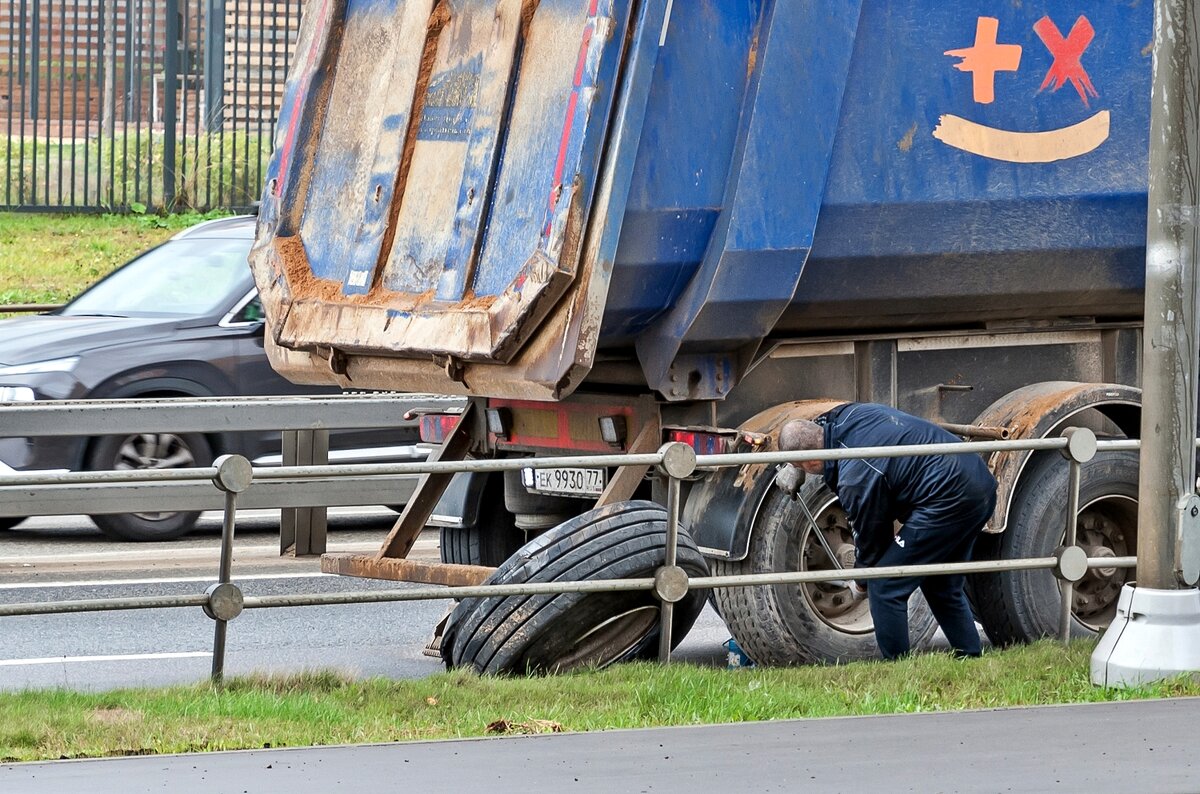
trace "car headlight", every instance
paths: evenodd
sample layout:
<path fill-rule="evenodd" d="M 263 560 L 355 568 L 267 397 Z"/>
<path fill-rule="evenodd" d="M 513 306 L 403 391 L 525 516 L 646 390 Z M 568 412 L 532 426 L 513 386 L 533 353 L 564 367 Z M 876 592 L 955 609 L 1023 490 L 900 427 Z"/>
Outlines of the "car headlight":
<path fill-rule="evenodd" d="M 32 388 L 24 387 L 0 386 L 0 403 L 7 402 L 31 402 L 35 400 L 35 394 Z"/>
<path fill-rule="evenodd" d="M 0 378 L 14 376 L 62 372 L 71 372 L 79 360 L 79 356 L 70 357 L 10 366 L 0 366 Z"/>

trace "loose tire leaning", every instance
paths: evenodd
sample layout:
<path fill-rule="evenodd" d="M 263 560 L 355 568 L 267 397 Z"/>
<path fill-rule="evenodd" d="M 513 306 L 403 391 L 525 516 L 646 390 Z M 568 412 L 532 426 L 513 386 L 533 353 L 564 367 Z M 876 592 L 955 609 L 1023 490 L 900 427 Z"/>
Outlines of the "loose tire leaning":
<path fill-rule="evenodd" d="M 976 559 L 1048 557 L 1064 541 L 1069 479 L 1068 463 L 1057 453 L 1039 453 L 1029 462 L 1013 501 L 1006 530 L 1002 535 L 985 537 L 977 549 Z M 1081 467 L 1080 514 L 1077 526 L 1078 543 L 1087 549 L 1090 556 L 1131 556 L 1136 554 L 1138 471 L 1138 452 L 1101 453 Z M 968 578 L 970 594 L 977 615 L 992 643 L 1001 646 L 1057 635 L 1061 595 L 1058 582 L 1049 570 L 1027 570 L 992 574 L 978 574 Z M 1111 622 L 1121 586 L 1135 577 L 1130 569 L 1093 569 L 1076 585 L 1071 634 L 1075 637 L 1094 636 Z"/>
<path fill-rule="evenodd" d="M 827 585 L 768 585 L 713 589 L 720 612 L 737 643 L 750 658 L 761 665 L 789 665 L 845 662 L 879 656 L 866 600 L 852 602 L 846 587 Z M 834 567 L 813 534 L 814 530 L 800 505 L 773 487 L 767 494 L 752 529 L 748 556 L 740 561 L 712 560 L 713 574 L 719 576 L 830 569 Z M 846 548 L 852 541 L 845 517 L 836 496 L 819 477 L 809 477 L 799 492 L 835 552 L 846 552 L 845 566 L 853 556 Z M 909 602 L 910 639 L 913 650 L 927 647 L 938 627 L 924 599 L 918 591 Z"/>
<path fill-rule="evenodd" d="M 447 667 L 471 667 L 483 674 L 525 674 L 529 672 L 560 672 L 581 667 L 602 667 L 612 663 L 650 656 L 658 649 L 660 602 L 649 590 L 463 599 L 451 614 L 441 647 Z M 625 502 L 590 511 L 551 529 L 526 544 L 488 579 L 486 584 L 514 584 L 652 577 L 665 560 L 666 512 L 661 506 L 648 502 Z M 705 592 L 692 590 L 675 606 L 672 633 L 673 646 L 678 644 L 696 620 L 705 603 Z M 677 562 L 691 577 L 708 575 L 706 563 L 688 534 L 680 529 Z"/>

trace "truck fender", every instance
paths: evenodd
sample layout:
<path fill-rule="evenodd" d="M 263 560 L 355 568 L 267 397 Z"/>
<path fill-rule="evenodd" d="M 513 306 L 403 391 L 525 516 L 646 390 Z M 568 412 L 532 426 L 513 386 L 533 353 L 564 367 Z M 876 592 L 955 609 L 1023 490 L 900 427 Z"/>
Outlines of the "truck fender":
<path fill-rule="evenodd" d="M 485 488 L 492 473 L 484 472 L 462 472 L 454 475 L 435 506 L 427 524 L 434 527 L 459 528 L 469 528 L 475 526 L 480 516 Z M 495 504 L 487 509 L 497 509 Z M 503 510 L 503 502 L 498 507 Z"/>
<path fill-rule="evenodd" d="M 706 556 L 739 561 L 746 557 L 755 520 L 774 480 L 775 466 L 768 464 L 748 464 L 740 467 L 726 467 L 713 471 L 691 488 L 684 506 L 683 519 L 697 545 Z M 846 401 L 842 400 L 806 400 L 786 403 L 771 407 L 750 418 L 738 428 L 741 432 L 760 434 L 760 443 L 753 446 L 742 437 L 738 439 L 736 451 L 741 452 L 778 450 L 778 433 L 783 424 L 794 419 L 813 419 Z"/>
<path fill-rule="evenodd" d="M 1046 437 L 1069 426 L 1072 418 L 1089 409 L 1094 409 L 1112 421 L 1129 438 L 1140 437 L 1141 389 L 1125 385 L 1055 381 L 1032 384 L 1009 393 L 988 407 L 975 421 L 978 425 L 1008 428 L 1011 439 L 1036 439 Z M 1029 450 L 991 453 L 987 464 L 998 482 L 997 507 L 984 532 L 999 534 L 1006 529 L 1009 510 L 1022 474 L 1032 455 Z"/>

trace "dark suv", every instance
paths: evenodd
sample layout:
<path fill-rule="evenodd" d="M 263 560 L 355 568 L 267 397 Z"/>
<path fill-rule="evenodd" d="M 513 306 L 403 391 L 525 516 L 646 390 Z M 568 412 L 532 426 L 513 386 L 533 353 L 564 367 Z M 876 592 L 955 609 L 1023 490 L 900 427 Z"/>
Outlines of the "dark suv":
<path fill-rule="evenodd" d="M 254 217 L 243 216 L 201 223 L 125 264 L 60 309 L 49 314 L 0 321 L 0 403 L 61 399 L 320 394 L 338 390 L 291 384 L 273 371 L 265 354 L 262 312 L 246 260 L 254 232 Z M 90 470 L 188 467 L 206 465 L 220 454 L 237 452 L 265 465 L 279 461 L 280 439 L 278 431 L 249 434 L 142 433 L 128 436 L 0 438 L 0 462 L 19 470 L 46 469 Z M 388 430 L 333 433 L 331 456 L 342 460 L 423 459 L 415 430 Z M 197 519 L 196 513 L 94 515 L 93 520 L 108 536 L 128 540 L 168 539 L 189 532 Z M 21 519 L 0 518 L 0 529 L 13 526 Z"/>

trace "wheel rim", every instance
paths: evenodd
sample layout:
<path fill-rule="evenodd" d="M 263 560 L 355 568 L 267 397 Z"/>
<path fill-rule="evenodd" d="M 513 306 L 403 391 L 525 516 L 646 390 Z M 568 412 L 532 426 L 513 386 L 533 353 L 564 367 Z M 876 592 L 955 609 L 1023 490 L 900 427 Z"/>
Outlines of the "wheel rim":
<path fill-rule="evenodd" d="M 604 620 L 584 632 L 573 644 L 572 648 L 558 659 L 554 666 L 555 671 L 566 671 L 582 666 L 606 666 L 624 657 L 635 648 L 658 623 L 661 609 L 656 605 L 647 605 L 633 608 Z"/>
<path fill-rule="evenodd" d="M 1106 495 L 1088 503 L 1081 508 L 1077 524 L 1077 544 L 1085 549 L 1090 557 L 1108 557 L 1131 556 L 1137 551 L 1137 500 L 1126 496 Z M 1074 584 L 1072 599 L 1072 611 L 1078 621 L 1093 631 L 1100 631 L 1108 626 L 1115 615 L 1121 587 L 1135 576 L 1132 569 L 1110 568 L 1090 568 L 1084 578 Z"/>
<path fill-rule="evenodd" d="M 180 435 L 166 433 L 143 433 L 126 437 L 119 446 L 113 462 L 113 470 L 177 469 L 194 467 L 196 463 L 194 455 L 190 447 Z M 149 513 L 134 513 L 139 518 L 149 521 L 160 521 L 175 515 L 175 512 L 151 512 Z"/>
<path fill-rule="evenodd" d="M 854 599 L 848 586 L 831 583 L 806 583 L 801 586 L 802 593 L 813 613 L 833 629 L 849 634 L 867 634 L 874 630 L 867 599 Z M 853 549 L 853 534 L 844 510 L 835 496 L 830 495 L 812 514 L 829 548 L 841 558 L 845 549 Z M 801 536 L 799 570 L 804 571 L 826 571 L 838 568 L 814 533 L 806 517 L 802 522 L 807 526 Z"/>

